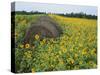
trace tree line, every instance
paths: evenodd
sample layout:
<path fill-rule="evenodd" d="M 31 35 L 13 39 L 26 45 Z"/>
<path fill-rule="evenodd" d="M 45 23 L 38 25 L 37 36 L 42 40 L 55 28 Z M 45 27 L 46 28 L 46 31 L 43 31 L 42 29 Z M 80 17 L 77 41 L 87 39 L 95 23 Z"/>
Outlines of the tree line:
<path fill-rule="evenodd" d="M 97 16 L 95 15 L 89 15 L 85 13 L 81 12 L 79 13 L 75 13 L 71 12 L 73 13 L 60 14 L 57 15 L 59 15 L 67 17 L 71 17 L 82 18 L 93 19 L 97 19 Z"/>
<path fill-rule="evenodd" d="M 78 13 L 72 13 L 74 12 L 70 13 L 65 13 L 67 14 L 59 13 L 61 14 L 57 13 L 49 13 L 36 11 L 27 12 L 25 11 L 16 11 L 11 13 L 19 14 L 20 16 L 20 14 L 23 15 L 27 15 L 40 14 L 55 14 L 66 17 L 71 17 L 82 18 L 93 19 L 97 19 L 97 16 L 95 15 L 89 15 L 85 13 L 82 12 Z"/>

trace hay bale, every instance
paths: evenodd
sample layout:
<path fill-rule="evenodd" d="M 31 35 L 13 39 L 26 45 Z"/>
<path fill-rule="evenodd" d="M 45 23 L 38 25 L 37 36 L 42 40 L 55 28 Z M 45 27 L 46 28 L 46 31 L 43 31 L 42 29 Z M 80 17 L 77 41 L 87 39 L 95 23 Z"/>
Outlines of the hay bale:
<path fill-rule="evenodd" d="M 46 37 L 53 38 L 59 37 L 62 32 L 62 30 L 60 26 L 51 18 L 48 16 L 42 16 L 38 18 L 36 22 L 31 24 L 31 26 L 27 29 L 26 34 L 24 39 L 24 43 L 29 43 L 33 38 L 34 40 L 34 37 L 37 33 L 40 37 L 40 39 L 42 39 Z"/>

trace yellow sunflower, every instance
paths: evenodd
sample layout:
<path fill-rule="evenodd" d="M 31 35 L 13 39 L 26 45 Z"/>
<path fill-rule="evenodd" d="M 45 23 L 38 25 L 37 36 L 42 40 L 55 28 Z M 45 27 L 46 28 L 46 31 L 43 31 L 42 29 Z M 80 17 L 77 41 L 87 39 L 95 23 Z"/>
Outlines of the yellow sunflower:
<path fill-rule="evenodd" d="M 32 71 L 33 74 L 35 71 L 35 69 L 33 67 L 31 71 Z"/>
<path fill-rule="evenodd" d="M 35 36 L 36 41 L 37 40 L 39 39 L 39 35 L 37 33 Z"/>
<path fill-rule="evenodd" d="M 30 44 L 25 44 L 25 48 L 29 48 L 30 46 Z"/>

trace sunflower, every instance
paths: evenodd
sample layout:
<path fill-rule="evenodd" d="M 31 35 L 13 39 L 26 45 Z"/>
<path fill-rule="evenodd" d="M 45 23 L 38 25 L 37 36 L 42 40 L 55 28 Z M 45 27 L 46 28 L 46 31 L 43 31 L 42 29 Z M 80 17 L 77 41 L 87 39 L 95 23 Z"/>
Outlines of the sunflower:
<path fill-rule="evenodd" d="M 30 46 L 30 44 L 25 44 L 25 48 L 29 48 Z"/>
<path fill-rule="evenodd" d="M 37 40 L 39 39 L 39 35 L 37 33 L 35 36 L 36 41 Z"/>
<path fill-rule="evenodd" d="M 31 71 L 32 71 L 33 74 L 35 71 L 33 67 Z"/>

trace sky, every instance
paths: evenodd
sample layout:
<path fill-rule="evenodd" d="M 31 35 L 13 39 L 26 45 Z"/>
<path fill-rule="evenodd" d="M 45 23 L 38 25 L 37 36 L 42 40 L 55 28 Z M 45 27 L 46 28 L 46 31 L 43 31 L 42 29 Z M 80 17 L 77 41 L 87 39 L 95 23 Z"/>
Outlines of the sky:
<path fill-rule="evenodd" d="M 28 12 L 33 11 L 37 11 L 49 13 L 51 12 L 52 13 L 65 13 L 63 14 L 68 13 L 72 13 L 70 12 L 79 13 L 81 12 L 92 15 L 97 15 L 97 7 L 93 6 L 89 6 L 77 5 L 61 4 L 55 4 L 47 3 L 43 3 L 29 2 L 16 2 L 15 5 L 15 11 L 27 11 Z"/>

